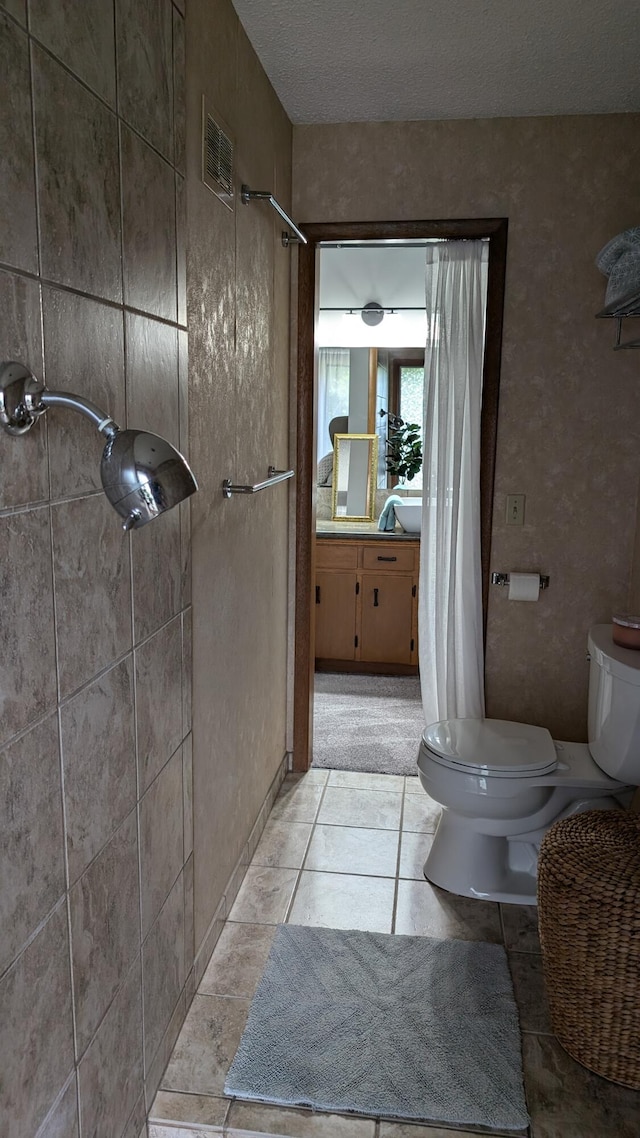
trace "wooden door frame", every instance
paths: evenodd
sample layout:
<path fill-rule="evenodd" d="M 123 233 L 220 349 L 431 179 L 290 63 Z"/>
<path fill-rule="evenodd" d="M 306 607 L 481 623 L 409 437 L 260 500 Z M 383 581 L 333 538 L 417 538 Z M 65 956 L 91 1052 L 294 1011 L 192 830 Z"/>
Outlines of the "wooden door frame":
<path fill-rule="evenodd" d="M 488 281 L 481 423 L 481 466 L 480 491 L 483 618 L 485 637 L 489 582 L 489 572 L 504 300 L 508 220 L 504 218 L 485 219 L 391 222 L 347 222 L 304 224 L 303 228 L 309 244 L 299 246 L 298 275 L 296 514 L 296 548 L 293 725 L 293 770 L 304 771 L 309 767 L 313 717 L 314 633 L 313 620 L 313 580 L 315 564 L 315 496 L 316 470 L 314 436 L 315 323 L 316 305 L 316 249 L 325 242 L 442 239 L 489 239 Z"/>

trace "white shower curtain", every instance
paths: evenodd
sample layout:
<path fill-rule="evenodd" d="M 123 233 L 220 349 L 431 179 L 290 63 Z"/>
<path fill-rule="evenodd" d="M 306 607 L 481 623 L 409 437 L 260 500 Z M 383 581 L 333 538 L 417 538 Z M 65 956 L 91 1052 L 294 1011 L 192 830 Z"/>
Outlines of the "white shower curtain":
<path fill-rule="evenodd" d="M 350 349 L 319 348 L 318 357 L 318 370 L 317 457 L 318 462 L 333 448 L 328 429 L 332 419 L 337 416 L 347 416 L 349 411 Z"/>
<path fill-rule="evenodd" d="M 480 535 L 480 426 L 488 257 L 488 242 L 456 241 L 427 246 L 426 285 L 426 308 L 429 329 L 425 357 L 425 393 L 423 503 L 419 608 L 419 658 L 423 705 L 427 725 L 443 718 L 484 716 L 483 614 L 482 609 Z"/>

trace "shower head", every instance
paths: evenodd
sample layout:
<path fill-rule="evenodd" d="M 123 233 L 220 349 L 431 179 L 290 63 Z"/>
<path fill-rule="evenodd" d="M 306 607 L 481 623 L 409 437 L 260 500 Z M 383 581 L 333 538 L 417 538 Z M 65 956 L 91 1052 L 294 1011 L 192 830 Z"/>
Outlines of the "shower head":
<path fill-rule="evenodd" d="M 107 440 L 101 460 L 101 478 L 105 493 L 114 508 L 125 519 L 122 527 L 126 530 L 140 527 L 187 498 L 197 490 L 197 483 L 185 459 L 166 439 L 148 432 L 121 428 L 90 401 L 69 393 L 48 391 L 23 364 L 12 362 L 0 365 L 0 423 L 9 434 L 18 435 L 26 433 L 49 406 L 61 406 L 76 410 L 90 419 Z"/>
<path fill-rule="evenodd" d="M 138 528 L 188 497 L 197 490 L 197 484 L 184 458 L 166 439 L 148 432 L 137 430 L 118 430 L 106 443 L 101 462 L 101 477 L 104 490 L 113 507 L 125 520 L 123 529 Z"/>

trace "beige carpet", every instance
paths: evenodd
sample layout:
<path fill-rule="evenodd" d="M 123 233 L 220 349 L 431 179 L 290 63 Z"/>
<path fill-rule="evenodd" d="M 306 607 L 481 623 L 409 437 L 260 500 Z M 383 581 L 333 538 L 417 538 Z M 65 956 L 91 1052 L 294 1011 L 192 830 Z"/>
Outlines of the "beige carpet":
<path fill-rule="evenodd" d="M 330 769 L 401 775 L 415 775 L 418 750 L 424 723 L 419 677 L 398 677 L 325 673 L 317 673 L 315 677 L 313 744 L 313 766 Z"/>

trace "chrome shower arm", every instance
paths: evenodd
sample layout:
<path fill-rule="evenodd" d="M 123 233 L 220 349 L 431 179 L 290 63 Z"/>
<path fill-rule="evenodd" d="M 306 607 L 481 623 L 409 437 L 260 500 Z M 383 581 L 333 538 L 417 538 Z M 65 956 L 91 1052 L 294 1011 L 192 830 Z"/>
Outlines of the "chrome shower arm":
<path fill-rule="evenodd" d="M 0 426 L 11 436 L 25 435 L 50 407 L 62 407 L 76 411 L 88 418 L 106 439 L 100 466 L 101 481 L 106 495 L 113 508 L 122 518 L 125 531 L 140 527 L 182 502 L 198 490 L 197 483 L 185 459 L 165 438 L 146 431 L 130 429 L 121 430 L 115 421 L 91 401 L 81 396 L 62 391 L 50 391 L 27 367 L 16 361 L 0 363 Z"/>
<path fill-rule="evenodd" d="M 45 388 L 41 393 L 33 410 L 35 414 L 39 413 L 39 407 L 45 409 L 50 406 L 59 406 L 75 410 L 82 414 L 93 422 L 99 432 L 109 438 L 114 437 L 120 429 L 112 418 L 90 401 L 82 397 L 67 392 L 51 391 Z"/>
<path fill-rule="evenodd" d="M 64 407 L 77 411 L 90 419 L 99 431 L 108 439 L 113 438 L 120 429 L 113 419 L 89 400 L 71 393 L 51 391 L 22 364 L 15 361 L 0 365 L 0 423 L 9 434 L 18 435 L 26 433 L 50 406 Z"/>

